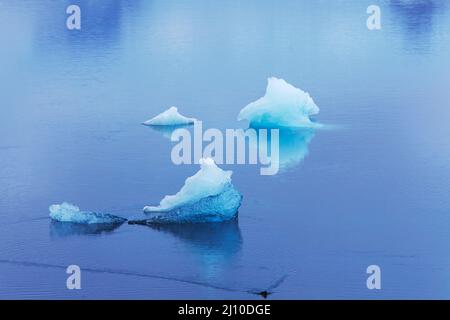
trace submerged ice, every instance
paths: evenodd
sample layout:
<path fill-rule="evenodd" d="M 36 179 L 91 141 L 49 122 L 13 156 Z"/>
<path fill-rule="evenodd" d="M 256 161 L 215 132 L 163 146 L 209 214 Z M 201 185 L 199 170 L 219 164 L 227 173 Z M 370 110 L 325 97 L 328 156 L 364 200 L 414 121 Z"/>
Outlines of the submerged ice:
<path fill-rule="evenodd" d="M 186 179 L 185 183 L 179 192 L 174 195 L 165 196 L 160 202 L 159 206 L 148 206 L 144 207 L 144 212 L 151 215 L 145 218 L 146 223 L 176 223 L 199 222 L 217 222 L 231 220 L 237 216 L 237 211 L 241 203 L 242 196 L 231 183 L 231 179 L 232 171 L 224 171 L 217 166 L 211 158 L 200 159 L 201 168 L 196 174 Z"/>
<path fill-rule="evenodd" d="M 193 124 L 196 120 L 195 118 L 191 118 L 181 115 L 178 111 L 177 107 L 172 106 L 172 107 L 151 119 L 144 122 L 143 124 L 153 126 L 175 126 L 180 125 Z"/>
<path fill-rule="evenodd" d="M 248 120 L 251 127 L 312 127 L 316 125 L 311 121 L 310 116 L 314 115 L 319 113 L 319 108 L 307 92 L 293 86 L 282 79 L 271 77 L 268 81 L 265 95 L 261 98 L 249 104 L 242 109 L 238 116 L 238 120 Z"/>
<path fill-rule="evenodd" d="M 69 222 L 81 224 L 116 224 L 123 223 L 127 219 L 116 216 L 110 214 L 93 212 L 86 211 L 82 211 L 76 206 L 65 202 L 61 204 L 54 204 L 49 207 L 50 213 L 50 217 L 54 220 L 62 222 Z"/>

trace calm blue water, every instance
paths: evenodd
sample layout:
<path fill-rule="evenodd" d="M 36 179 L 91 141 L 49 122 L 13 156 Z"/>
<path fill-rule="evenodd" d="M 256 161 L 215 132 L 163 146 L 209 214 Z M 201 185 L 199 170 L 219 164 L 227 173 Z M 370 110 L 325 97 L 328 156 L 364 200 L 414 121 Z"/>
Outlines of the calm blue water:
<path fill-rule="evenodd" d="M 96 1 L 0 1 L 0 298 L 244 298 L 256 298 L 249 291 L 266 288 L 283 276 L 287 277 L 270 298 L 450 298 L 450 25 L 450 2 L 445 0 L 375 1 Z M 139 124 L 174 104 L 186 115 L 202 119 L 205 128 L 229 128 L 246 127 L 235 120 L 241 107 L 263 95 L 268 76 L 278 76 L 310 93 L 321 110 L 316 120 L 331 127 L 287 143 L 286 150 L 292 164 L 276 176 L 260 176 L 258 166 L 224 166 L 234 171 L 233 182 L 244 196 L 237 223 L 155 229 L 125 224 L 109 231 L 50 223 L 48 205 L 68 200 L 86 210 L 96 210 L 128 217 L 139 214 L 144 205 L 157 204 L 164 195 L 176 193 L 186 178 L 199 170 L 197 166 L 173 166 L 169 156 L 173 145 L 164 135 Z M 66 7 L 73 2 L 82 8 L 82 31 L 70 31 L 65 28 Z M 366 27 L 366 6 L 376 3 L 382 8 L 382 30 L 370 32 Z M 66 290 L 66 265 L 77 264 L 82 268 L 82 290 Z M 366 289 L 366 266 L 377 263 L 382 269 L 382 289 L 373 291 Z"/>

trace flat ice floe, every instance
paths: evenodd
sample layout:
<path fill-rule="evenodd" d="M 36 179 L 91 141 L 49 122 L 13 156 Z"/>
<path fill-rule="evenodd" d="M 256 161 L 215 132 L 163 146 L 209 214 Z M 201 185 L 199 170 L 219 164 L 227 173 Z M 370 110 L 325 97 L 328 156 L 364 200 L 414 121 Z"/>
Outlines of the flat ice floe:
<path fill-rule="evenodd" d="M 268 79 L 268 83 L 265 94 L 263 97 L 249 104 L 242 109 L 238 116 L 238 120 L 248 120 L 251 127 L 268 127 L 272 128 L 285 127 L 314 127 L 318 125 L 311 121 L 310 116 L 314 115 L 319 113 L 319 108 L 307 92 L 293 86 L 282 79 L 272 77 Z"/>
<path fill-rule="evenodd" d="M 155 126 L 174 126 L 192 124 L 197 120 L 194 118 L 185 117 L 179 113 L 177 107 L 173 106 L 172 107 L 151 119 L 143 122 L 144 125 Z"/>
<path fill-rule="evenodd" d="M 82 211 L 76 206 L 65 202 L 61 204 L 54 204 L 49 207 L 51 219 L 62 222 L 69 222 L 81 224 L 114 224 L 123 223 L 127 219 L 116 216 L 110 214 L 85 211 Z"/>
<path fill-rule="evenodd" d="M 237 216 L 237 211 L 241 204 L 242 196 L 231 183 L 231 179 L 232 171 L 224 171 L 217 166 L 211 158 L 200 159 L 201 169 L 194 175 L 186 179 L 185 184 L 177 194 L 165 196 L 160 202 L 159 206 L 148 206 L 144 207 L 144 212 L 150 215 L 145 219 L 145 223 L 173 223 L 206 222 L 218 222 L 230 220 Z"/>

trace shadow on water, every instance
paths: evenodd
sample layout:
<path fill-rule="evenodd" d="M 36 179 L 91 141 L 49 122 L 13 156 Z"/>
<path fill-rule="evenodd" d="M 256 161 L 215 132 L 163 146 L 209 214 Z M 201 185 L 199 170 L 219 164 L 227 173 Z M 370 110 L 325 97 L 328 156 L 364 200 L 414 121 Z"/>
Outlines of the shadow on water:
<path fill-rule="evenodd" d="M 66 35 L 74 39 L 91 42 L 91 41 L 100 39 L 104 42 L 108 42 L 117 41 L 120 34 L 120 29 L 122 21 L 122 15 L 124 11 L 124 4 L 122 1 L 102 2 L 103 3 L 83 0 L 78 0 L 77 5 L 82 9 L 82 31 L 86 30 L 89 32 L 73 32 L 69 30 L 66 31 Z"/>
<path fill-rule="evenodd" d="M 52 220 L 50 223 L 50 236 L 58 238 L 64 237 L 84 235 L 99 235 L 111 233 L 124 223 L 108 224 L 83 224 L 67 222 L 61 222 Z"/>
<path fill-rule="evenodd" d="M 206 250 L 213 254 L 217 254 L 225 256 L 231 256 L 240 250 L 242 242 L 242 238 L 237 219 L 234 220 L 220 223 L 203 223 L 181 224 L 162 224 L 148 225 L 152 229 L 170 234 L 174 236 L 195 249 Z"/>
<path fill-rule="evenodd" d="M 311 128 L 279 128 L 279 166 L 281 172 L 291 169 L 299 165 L 308 153 L 308 147 L 310 143 L 315 135 L 315 129 Z M 258 144 L 254 142 L 250 142 L 252 148 L 256 148 L 260 154 L 269 154 L 271 149 L 272 137 L 268 129 L 267 141 L 268 141 L 267 145 L 263 143 Z M 261 136 L 261 131 L 256 129 L 258 140 L 266 138 Z"/>
<path fill-rule="evenodd" d="M 50 49 L 69 53 L 73 53 L 73 56 L 88 52 L 97 52 L 101 55 L 110 48 L 116 47 L 120 45 L 122 34 L 122 30 L 125 16 L 134 16 L 139 10 L 142 4 L 142 1 L 129 1 L 123 0 L 107 1 L 103 2 L 99 1 L 80 0 L 75 3 L 69 1 L 53 2 L 43 7 L 42 4 L 29 4 L 30 10 L 34 15 L 34 21 L 39 22 L 36 27 L 39 31 L 40 37 L 36 39 L 39 46 L 44 50 Z M 72 13 L 65 13 L 69 5 L 79 5 L 81 12 L 81 30 L 69 30 L 66 26 L 66 22 Z M 55 14 L 58 12 L 62 14 Z"/>
<path fill-rule="evenodd" d="M 164 137 L 168 139 L 171 139 L 172 134 L 175 130 L 180 129 L 189 129 L 193 127 L 192 123 L 187 125 L 169 125 L 165 126 L 147 125 L 143 125 L 150 128 L 155 131 L 159 133 Z"/>
<path fill-rule="evenodd" d="M 434 19 L 438 12 L 445 9 L 445 2 L 437 0 L 418 0 L 414 1 L 396 0 L 391 0 L 389 4 L 395 20 L 394 23 L 399 25 L 402 28 L 406 43 L 406 50 L 414 52 L 425 52 L 429 50 L 431 46 L 431 42 L 433 35 Z"/>

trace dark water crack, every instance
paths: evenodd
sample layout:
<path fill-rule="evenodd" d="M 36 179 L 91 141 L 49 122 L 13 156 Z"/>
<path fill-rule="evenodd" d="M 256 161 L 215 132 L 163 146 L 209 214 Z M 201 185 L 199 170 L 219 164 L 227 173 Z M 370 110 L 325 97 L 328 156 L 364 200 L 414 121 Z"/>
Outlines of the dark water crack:
<path fill-rule="evenodd" d="M 260 296 L 266 298 L 276 291 L 273 291 L 282 284 L 287 276 L 285 275 L 281 277 L 266 288 L 254 289 L 236 288 L 224 286 L 206 282 L 181 278 L 173 276 L 160 275 L 143 273 L 125 270 L 104 268 L 102 269 L 83 267 L 82 271 L 94 273 L 103 273 L 117 275 L 131 276 L 144 278 L 157 279 L 189 284 L 231 292 L 241 292 Z M 49 268 L 66 270 L 67 266 L 52 264 L 35 262 L 14 260 L 0 259 L 0 263 L 5 264 L 19 265 L 21 266 L 30 267 Z"/>

